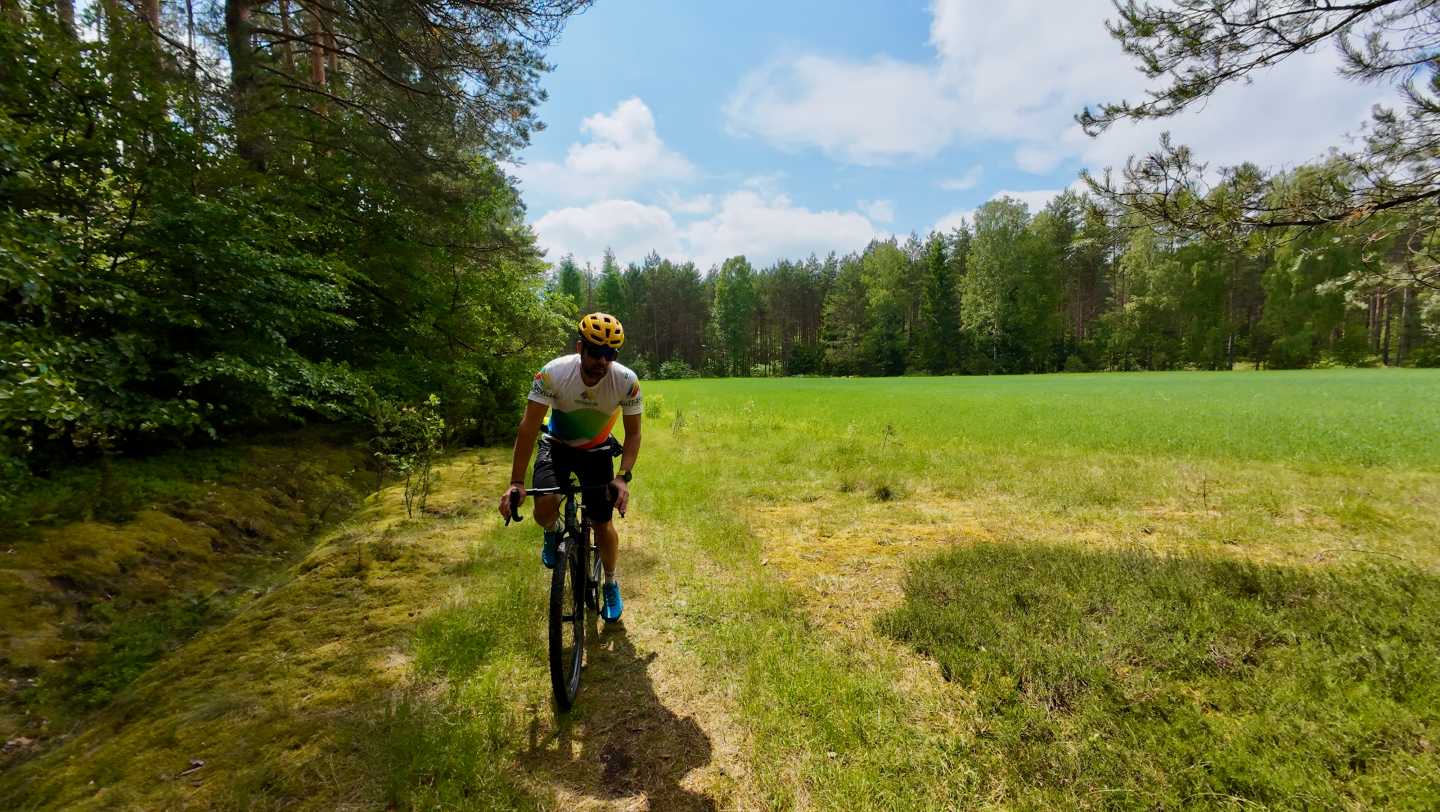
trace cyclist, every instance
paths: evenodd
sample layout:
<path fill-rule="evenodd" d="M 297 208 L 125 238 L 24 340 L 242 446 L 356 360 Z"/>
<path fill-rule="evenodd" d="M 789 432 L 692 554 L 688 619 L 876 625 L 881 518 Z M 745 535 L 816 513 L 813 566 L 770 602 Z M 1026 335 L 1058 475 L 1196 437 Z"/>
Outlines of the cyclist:
<path fill-rule="evenodd" d="M 608 622 L 619 620 L 622 610 L 620 588 L 615 576 L 619 541 L 612 519 L 613 510 L 627 511 L 628 485 L 640 448 L 643 405 L 636 373 L 614 360 L 625 339 L 620 320 L 600 312 L 585 315 L 579 322 L 575 353 L 553 359 L 535 375 L 515 441 L 510 484 L 499 502 L 500 516 L 509 519 L 512 492 L 522 501 L 526 493 L 523 479 L 533 447 L 538 449 L 531 487 L 553 488 L 574 472 L 583 487 L 608 486 L 583 493 L 584 507 L 591 519 L 605 573 L 603 618 Z M 563 527 L 560 496 L 547 494 L 537 497 L 533 515 L 544 530 L 541 560 L 547 568 L 554 568 L 556 549 Z M 625 434 L 619 474 L 612 473 L 613 450 L 619 445 L 611 433 L 617 417 L 622 415 Z M 548 409 L 551 420 L 541 428 Z"/>

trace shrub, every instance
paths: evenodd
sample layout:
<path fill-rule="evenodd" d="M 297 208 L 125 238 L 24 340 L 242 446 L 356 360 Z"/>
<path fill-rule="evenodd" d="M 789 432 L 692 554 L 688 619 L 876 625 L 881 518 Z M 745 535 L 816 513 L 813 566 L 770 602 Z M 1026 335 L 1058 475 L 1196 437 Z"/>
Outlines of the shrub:
<path fill-rule="evenodd" d="M 658 379 L 680 379 L 697 377 L 696 371 L 681 359 L 670 359 L 661 364 L 657 375 Z"/>
<path fill-rule="evenodd" d="M 656 378 L 655 373 L 650 361 L 642 356 L 637 356 L 625 363 L 641 380 Z"/>
<path fill-rule="evenodd" d="M 433 478 L 433 462 L 443 448 L 445 422 L 440 412 L 440 398 L 432 394 L 419 405 L 400 405 L 388 400 L 377 401 L 374 413 L 375 434 L 371 441 L 372 452 L 379 465 L 377 487 L 382 484 L 385 471 L 392 471 L 405 478 L 404 502 L 408 516 L 413 517 L 416 508 L 424 512 Z"/>

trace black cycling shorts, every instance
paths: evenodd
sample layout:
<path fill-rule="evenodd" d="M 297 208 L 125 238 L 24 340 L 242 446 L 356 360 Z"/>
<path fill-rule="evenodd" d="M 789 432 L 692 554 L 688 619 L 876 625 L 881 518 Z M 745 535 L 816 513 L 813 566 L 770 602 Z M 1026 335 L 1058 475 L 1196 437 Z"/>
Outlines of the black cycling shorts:
<path fill-rule="evenodd" d="M 569 480 L 569 473 L 577 474 L 581 487 L 608 486 L 614 477 L 612 460 L 620 446 L 614 436 L 593 449 L 579 449 L 543 434 L 538 443 L 531 488 L 553 488 Z M 582 495 L 584 508 L 592 523 L 599 524 L 610 522 L 613 517 L 613 495 L 609 487 L 586 491 Z"/>

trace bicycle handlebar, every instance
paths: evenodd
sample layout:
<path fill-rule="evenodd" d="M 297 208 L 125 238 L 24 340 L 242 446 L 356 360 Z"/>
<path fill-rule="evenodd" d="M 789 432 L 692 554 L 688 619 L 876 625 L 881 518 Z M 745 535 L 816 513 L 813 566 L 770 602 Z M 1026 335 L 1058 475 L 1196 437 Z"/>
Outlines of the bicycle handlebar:
<path fill-rule="evenodd" d="M 555 486 L 542 488 L 526 489 L 526 495 L 545 495 L 556 494 L 565 495 L 576 494 L 588 491 L 597 491 L 611 488 L 611 484 L 607 483 L 603 485 L 581 486 L 567 485 L 569 486 Z"/>
<path fill-rule="evenodd" d="M 526 491 L 526 495 L 573 495 L 589 491 L 612 490 L 612 485 L 608 484 L 597 486 L 577 486 L 570 484 L 550 487 L 530 489 Z M 511 505 L 510 517 L 506 518 L 506 527 L 511 521 L 520 522 L 524 517 L 519 513 L 520 499 L 517 491 L 511 490 L 509 493 Z M 624 517 L 623 511 L 620 517 Z"/>

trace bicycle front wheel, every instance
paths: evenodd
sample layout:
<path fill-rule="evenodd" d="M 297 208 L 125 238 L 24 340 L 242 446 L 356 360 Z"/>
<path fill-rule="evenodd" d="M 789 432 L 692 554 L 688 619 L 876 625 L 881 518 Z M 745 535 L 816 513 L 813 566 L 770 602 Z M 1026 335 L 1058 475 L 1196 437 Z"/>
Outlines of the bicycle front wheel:
<path fill-rule="evenodd" d="M 561 542 L 552 576 L 549 612 L 549 657 L 554 697 L 560 711 L 569 711 L 579 690 L 583 660 L 585 593 L 587 588 L 582 547 L 577 538 L 570 537 Z"/>

